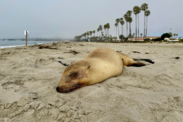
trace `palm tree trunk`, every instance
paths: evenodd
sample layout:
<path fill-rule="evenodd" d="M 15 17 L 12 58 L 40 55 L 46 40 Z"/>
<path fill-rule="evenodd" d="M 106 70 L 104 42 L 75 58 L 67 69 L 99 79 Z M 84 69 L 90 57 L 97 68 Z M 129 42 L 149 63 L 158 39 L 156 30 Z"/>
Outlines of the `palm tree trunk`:
<path fill-rule="evenodd" d="M 106 35 L 106 29 L 104 29 L 104 35 Z"/>
<path fill-rule="evenodd" d="M 127 20 L 126 22 L 126 38 L 127 36 Z"/>
<path fill-rule="evenodd" d="M 119 37 L 119 24 L 118 26 L 118 39 Z"/>
<path fill-rule="evenodd" d="M 127 38 L 128 36 L 128 21 L 127 23 Z"/>
<path fill-rule="evenodd" d="M 107 29 L 107 38 L 108 36 L 108 27 Z"/>
<path fill-rule="evenodd" d="M 108 29 L 108 38 L 109 36 L 109 27 Z"/>
<path fill-rule="evenodd" d="M 130 35 L 130 21 L 129 24 L 129 34 L 127 35 Z"/>
<path fill-rule="evenodd" d="M 138 42 L 139 40 L 139 13 L 138 15 Z"/>
<path fill-rule="evenodd" d="M 144 38 L 145 36 L 145 10 L 144 12 Z"/>
<path fill-rule="evenodd" d="M 122 33 L 122 24 L 121 26 L 121 35 Z"/>
<path fill-rule="evenodd" d="M 136 33 L 135 31 L 136 36 L 135 41 L 137 40 L 137 15 L 135 15 L 136 19 Z"/>
<path fill-rule="evenodd" d="M 130 24 L 130 37 L 131 35 L 131 22 Z"/>
<path fill-rule="evenodd" d="M 146 22 L 146 36 L 147 34 L 147 26 L 148 20 L 148 16 L 145 18 L 147 19 Z"/>
<path fill-rule="evenodd" d="M 123 24 L 122 26 L 122 36 L 123 34 Z"/>
<path fill-rule="evenodd" d="M 108 38 L 109 36 L 109 27 L 108 29 Z"/>
<path fill-rule="evenodd" d="M 116 28 L 116 39 L 117 37 L 117 26 Z"/>

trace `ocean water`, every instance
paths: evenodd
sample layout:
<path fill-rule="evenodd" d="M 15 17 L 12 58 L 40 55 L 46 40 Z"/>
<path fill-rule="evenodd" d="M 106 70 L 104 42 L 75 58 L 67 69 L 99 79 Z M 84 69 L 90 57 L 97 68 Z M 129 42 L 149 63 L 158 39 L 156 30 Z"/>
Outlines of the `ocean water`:
<path fill-rule="evenodd" d="M 26 44 L 26 42 L 21 40 L 0 40 L 0 48 L 7 48 L 14 47 L 25 46 Z M 27 41 L 27 45 L 31 45 L 42 44 L 49 43 L 53 43 L 53 40 L 52 42 L 51 40 L 49 41 L 36 41 L 30 40 L 32 41 Z M 59 42 L 58 41 L 54 41 L 55 42 Z"/>

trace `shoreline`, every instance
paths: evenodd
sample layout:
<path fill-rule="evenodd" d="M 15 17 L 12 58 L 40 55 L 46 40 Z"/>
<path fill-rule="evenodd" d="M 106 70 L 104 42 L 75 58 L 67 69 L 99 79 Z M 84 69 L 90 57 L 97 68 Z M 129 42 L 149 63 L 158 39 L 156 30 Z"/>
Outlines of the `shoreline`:
<path fill-rule="evenodd" d="M 159 42 L 145 42 L 141 41 L 143 42 L 133 41 L 134 42 L 130 41 L 132 42 L 129 41 L 127 42 L 73 42 L 76 43 L 109 43 L 114 44 L 112 43 L 126 44 L 181 44 L 179 45 L 183 44 L 182 42 L 161 42 L 163 41 Z M 66 42 L 73 43 L 70 41 L 57 41 L 59 42 L 55 41 L 54 42 L 44 43 L 32 44 L 28 44 L 28 46 L 39 45 L 45 44 L 49 44 L 62 42 Z M 21 47 L 26 46 L 24 45 L 14 45 L 12 46 L 0 46 L 0 49 L 8 48 Z"/>

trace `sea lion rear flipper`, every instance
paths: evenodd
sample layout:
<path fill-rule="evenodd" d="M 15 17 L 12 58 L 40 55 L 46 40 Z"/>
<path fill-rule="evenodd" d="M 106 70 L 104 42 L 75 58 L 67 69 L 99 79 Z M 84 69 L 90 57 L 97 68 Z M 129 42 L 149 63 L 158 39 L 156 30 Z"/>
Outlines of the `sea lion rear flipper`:
<path fill-rule="evenodd" d="M 148 62 L 152 64 L 154 64 L 154 62 L 150 59 L 134 59 L 134 61 L 144 61 Z"/>
<path fill-rule="evenodd" d="M 147 65 L 141 62 L 135 62 L 131 65 L 128 66 L 139 67 L 145 66 Z"/>

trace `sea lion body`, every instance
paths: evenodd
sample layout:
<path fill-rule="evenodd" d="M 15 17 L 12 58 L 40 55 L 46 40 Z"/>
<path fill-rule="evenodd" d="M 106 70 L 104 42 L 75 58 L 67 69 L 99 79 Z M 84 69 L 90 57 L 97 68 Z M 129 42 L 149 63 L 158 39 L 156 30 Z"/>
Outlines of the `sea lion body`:
<path fill-rule="evenodd" d="M 135 64 L 140 65 L 145 65 L 142 63 L 136 62 L 131 58 L 124 54 L 120 53 L 108 48 L 99 48 L 90 52 L 85 58 L 70 65 L 65 69 L 62 76 L 57 88 L 56 89 L 58 92 L 65 93 L 69 92 L 84 86 L 93 84 L 101 82 L 111 77 L 117 76 L 121 74 L 123 70 L 124 65 L 126 66 L 130 66 Z"/>

